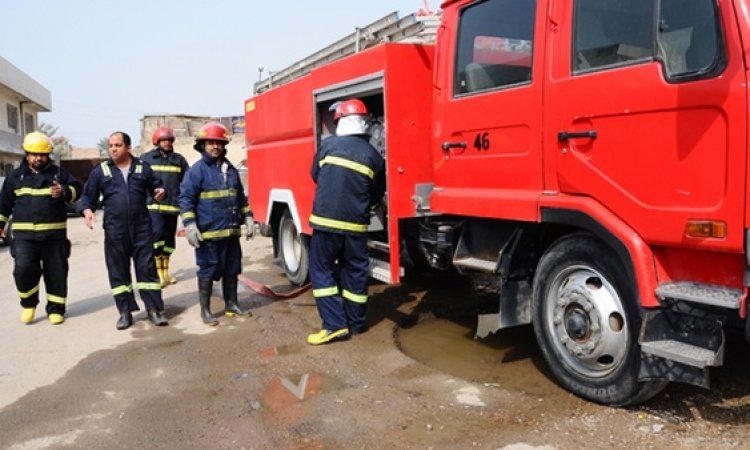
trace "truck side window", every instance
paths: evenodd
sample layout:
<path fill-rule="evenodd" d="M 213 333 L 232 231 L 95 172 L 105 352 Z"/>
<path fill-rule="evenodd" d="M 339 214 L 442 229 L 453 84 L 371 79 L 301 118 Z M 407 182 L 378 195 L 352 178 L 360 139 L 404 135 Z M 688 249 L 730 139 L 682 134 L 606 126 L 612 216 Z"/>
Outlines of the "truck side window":
<path fill-rule="evenodd" d="M 697 76 L 717 73 L 722 65 L 721 36 L 714 0 L 627 0 L 576 0 L 574 17 L 572 73 L 581 73 L 652 61 L 657 58 L 664 66 L 665 77 L 669 80 L 693 79 Z"/>
<path fill-rule="evenodd" d="M 462 10 L 460 16 L 454 72 L 454 96 L 497 89 L 502 87 L 528 84 L 531 80 L 532 58 L 534 27 L 535 1 L 495 0 L 474 3 Z"/>

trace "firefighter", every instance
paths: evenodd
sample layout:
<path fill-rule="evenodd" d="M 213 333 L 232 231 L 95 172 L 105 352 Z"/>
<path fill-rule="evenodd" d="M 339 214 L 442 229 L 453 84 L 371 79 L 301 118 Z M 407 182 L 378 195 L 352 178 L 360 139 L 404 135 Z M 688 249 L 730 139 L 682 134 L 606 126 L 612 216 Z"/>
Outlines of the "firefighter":
<path fill-rule="evenodd" d="M 120 317 L 115 325 L 118 330 L 128 329 L 133 323 L 132 312 L 140 310 L 134 298 L 130 267 L 130 259 L 134 262 L 138 291 L 146 307 L 148 319 L 157 327 L 169 324 L 163 314 L 164 306 L 161 294 L 161 286 L 156 271 L 153 254 L 153 244 L 150 220 L 146 204 L 147 197 L 151 195 L 157 202 L 165 198 L 166 192 L 148 164 L 130 154 L 131 140 L 126 133 L 118 131 L 110 135 L 108 141 L 108 151 L 110 158 L 93 169 L 85 186 L 79 207 L 85 219 L 86 226 L 93 229 L 98 200 L 102 195 L 102 207 L 104 211 L 103 227 L 105 232 L 105 256 L 112 292 Z"/>
<path fill-rule="evenodd" d="M 4 227 L 9 218 L 13 218 L 12 229 L 14 236 L 11 246 L 11 254 L 15 261 L 13 273 L 22 309 L 21 322 L 28 325 L 34 321 L 36 308 L 39 302 L 40 276 L 44 276 L 47 299 L 46 310 L 49 322 L 54 325 L 63 324 L 66 310 L 68 264 L 71 246 L 66 234 L 67 217 L 66 202 L 74 202 L 81 193 L 81 183 L 66 171 L 49 161 L 53 146 L 49 137 L 39 132 L 31 132 L 24 137 L 23 146 L 26 153 L 21 165 L 6 178 L 0 193 L 0 238 L 4 238 Z"/>
<path fill-rule="evenodd" d="M 246 239 L 251 239 L 254 234 L 254 222 L 237 169 L 226 159 L 226 145 L 229 141 L 226 127 L 216 122 L 209 122 L 201 127 L 195 140 L 194 149 L 201 153 L 201 159 L 192 165 L 183 179 L 179 200 L 181 215 L 189 244 L 195 248 L 201 320 L 207 325 L 214 326 L 219 323 L 210 310 L 210 299 L 214 281 L 222 280 L 222 290 L 225 303 L 225 316 L 249 317 L 251 313 L 240 308 L 237 298 L 237 288 L 238 276 L 241 272 L 242 255 L 239 239 L 243 221 L 247 227 Z"/>
<path fill-rule="evenodd" d="M 335 111 L 336 135 L 324 140 L 314 159 L 311 175 L 316 187 L 313 208 L 309 221 L 313 230 L 310 245 L 310 277 L 319 314 L 322 320 L 322 329 L 317 333 L 308 335 L 307 342 L 313 346 L 348 338 L 352 335 L 366 331 L 366 304 L 368 296 L 369 260 L 367 246 L 367 232 L 370 215 L 370 208 L 382 200 L 385 190 L 384 160 L 367 139 L 366 135 L 369 124 L 369 116 L 365 104 L 359 99 L 350 99 L 334 105 Z M 334 274 L 338 260 L 339 282 Z"/>
<path fill-rule="evenodd" d="M 160 202 L 156 202 L 150 195 L 147 202 L 153 232 L 154 254 L 157 272 L 163 288 L 178 281 L 169 272 L 169 262 L 176 245 L 175 238 L 177 227 L 177 221 L 180 210 L 178 201 L 180 184 L 189 167 L 185 158 L 172 150 L 175 136 L 171 128 L 163 126 L 153 132 L 152 141 L 155 148 L 141 156 L 141 160 L 149 164 L 157 177 L 161 179 L 168 195 Z"/>

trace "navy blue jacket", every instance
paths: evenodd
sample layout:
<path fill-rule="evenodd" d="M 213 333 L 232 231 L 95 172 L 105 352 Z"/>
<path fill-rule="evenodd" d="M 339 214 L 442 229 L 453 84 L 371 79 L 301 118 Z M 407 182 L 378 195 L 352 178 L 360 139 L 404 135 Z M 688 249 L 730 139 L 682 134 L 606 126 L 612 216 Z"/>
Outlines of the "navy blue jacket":
<path fill-rule="evenodd" d="M 66 238 L 67 211 L 65 203 L 75 201 L 81 194 L 81 185 L 79 181 L 63 169 L 51 163 L 42 169 L 40 173 L 33 173 L 25 158 L 19 167 L 12 171 L 5 181 L 0 194 L 0 230 L 4 227 L 9 218 L 13 215 L 13 231 L 15 238 L 33 240 L 62 239 Z M 63 194 L 62 198 L 51 198 L 50 189 L 55 180 L 62 186 Z"/>
<path fill-rule="evenodd" d="M 150 219 L 146 204 L 147 197 L 153 195 L 155 189 L 162 186 L 161 180 L 155 176 L 149 165 L 136 157 L 132 157 L 127 184 L 120 170 L 110 158 L 93 169 L 85 186 L 79 206 L 79 212 L 89 209 L 96 211 L 99 197 L 102 196 L 102 206 L 105 212 L 103 227 L 110 238 L 119 235 L 134 237 L 135 233 L 150 229 Z"/>
<path fill-rule="evenodd" d="M 146 153 L 141 156 L 141 160 L 149 164 L 157 177 L 161 179 L 164 187 L 167 193 L 165 198 L 160 202 L 155 202 L 151 196 L 147 199 L 148 210 L 152 212 L 157 212 L 163 214 L 177 215 L 180 211 L 179 206 L 179 199 L 180 185 L 189 166 L 185 158 L 180 154 L 173 151 L 168 153 L 162 153 L 161 149 L 157 147 Z"/>
<path fill-rule="evenodd" d="M 252 216 L 240 179 L 238 171 L 226 158 L 218 166 L 209 155 L 203 152 L 202 158 L 191 166 L 184 178 L 180 188 L 179 201 L 182 221 L 185 226 L 195 222 L 204 240 L 213 240 L 231 237 L 238 237 L 242 234 L 240 227 L 248 216 Z"/>
<path fill-rule="evenodd" d="M 366 232 L 370 219 L 370 207 L 381 200 L 385 192 L 385 162 L 375 148 L 362 136 L 332 136 L 323 141 L 314 159 L 311 175 L 313 180 L 317 184 L 312 213 L 309 220 L 313 229 L 345 234 L 359 235 Z"/>

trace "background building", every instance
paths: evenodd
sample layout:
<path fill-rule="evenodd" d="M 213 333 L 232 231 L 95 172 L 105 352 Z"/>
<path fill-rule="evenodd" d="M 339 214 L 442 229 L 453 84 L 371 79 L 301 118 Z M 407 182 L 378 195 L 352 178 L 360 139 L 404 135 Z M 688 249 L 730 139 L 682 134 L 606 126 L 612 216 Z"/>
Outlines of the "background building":
<path fill-rule="evenodd" d="M 0 184 L 4 181 L 5 177 L 13 168 L 18 166 L 24 155 L 22 146 L 23 136 L 27 133 L 38 129 L 38 113 L 51 111 L 51 96 L 50 91 L 0 56 Z"/>

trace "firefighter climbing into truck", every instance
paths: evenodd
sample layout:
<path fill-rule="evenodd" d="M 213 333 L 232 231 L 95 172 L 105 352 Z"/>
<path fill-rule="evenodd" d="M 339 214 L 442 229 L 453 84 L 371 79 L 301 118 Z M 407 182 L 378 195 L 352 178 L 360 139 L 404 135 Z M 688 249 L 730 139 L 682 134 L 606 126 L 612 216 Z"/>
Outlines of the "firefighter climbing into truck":
<path fill-rule="evenodd" d="M 478 316 L 477 336 L 520 325 L 532 325 L 543 355 L 558 383 L 578 396 L 600 403 L 618 405 L 640 403 L 656 395 L 671 381 L 710 387 L 710 369 L 723 364 L 725 333 L 737 329 L 750 341 L 748 310 L 750 216 L 749 197 L 747 47 L 741 43 L 750 41 L 749 0 L 719 0 L 622 2 L 618 0 L 445 0 L 439 16 L 388 16 L 258 82 L 245 104 L 249 192 L 256 219 L 271 228 L 275 253 L 292 284 L 304 285 L 309 273 L 310 217 L 315 187 L 306 172 L 333 127 L 331 105 L 356 96 L 380 125 L 371 137 L 386 161 L 386 189 L 381 208 L 373 212 L 367 234 L 371 277 L 386 283 L 401 283 L 405 273 L 403 254 L 432 269 L 487 274 L 499 284 L 497 312 Z"/>

